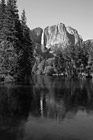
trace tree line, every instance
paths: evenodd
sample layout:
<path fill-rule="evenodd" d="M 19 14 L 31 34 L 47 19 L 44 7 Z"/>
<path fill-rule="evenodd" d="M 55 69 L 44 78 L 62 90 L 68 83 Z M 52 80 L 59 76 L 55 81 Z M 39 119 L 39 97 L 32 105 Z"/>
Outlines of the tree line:
<path fill-rule="evenodd" d="M 91 76 L 93 72 L 93 47 L 91 46 L 91 42 L 89 39 L 89 42 L 88 40 L 86 44 L 86 42 L 82 42 L 82 44 L 80 45 L 73 46 L 69 46 L 62 50 L 63 51 L 58 51 L 55 57 L 55 61 L 54 61 L 56 72 L 60 74 L 62 73 L 62 74 L 67 76 L 68 77 L 79 77 L 79 78 L 83 76 L 89 77 L 93 77 Z"/>
<path fill-rule="evenodd" d="M 49 50 L 44 53 L 46 54 L 43 55 L 37 52 L 36 55 L 36 60 L 32 69 L 32 73 L 42 75 L 51 75 L 49 76 L 56 75 L 62 75 L 68 78 L 81 78 L 83 77 L 92 78 L 93 74 L 93 44 L 90 39 L 86 41 L 82 41 L 80 45 L 73 45 L 65 46 L 65 48 L 62 48 L 62 46 L 58 49 L 54 50 L 53 54 L 51 56 Z M 38 57 L 37 55 L 38 53 Z"/>
<path fill-rule="evenodd" d="M 17 4 L 17 0 L 7 0 L 5 3 L 5 0 L 1 0 L 0 3 L 0 77 L 3 77 L 3 81 L 4 79 L 8 80 L 11 79 L 19 81 L 22 81 L 31 75 L 31 72 L 33 60 L 33 48 L 32 41 L 30 37 L 30 30 L 27 25 L 25 10 L 23 10 L 20 20 L 18 10 Z"/>

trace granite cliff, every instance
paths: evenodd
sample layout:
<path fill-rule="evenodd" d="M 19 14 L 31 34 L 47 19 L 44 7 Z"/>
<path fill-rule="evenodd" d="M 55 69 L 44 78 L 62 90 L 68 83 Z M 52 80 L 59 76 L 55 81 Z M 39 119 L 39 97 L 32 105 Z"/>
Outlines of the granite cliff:
<path fill-rule="evenodd" d="M 50 75 L 54 73 L 56 73 L 55 64 L 55 58 L 58 52 L 65 50 L 65 48 L 74 47 L 87 46 L 89 49 L 89 46 L 93 48 L 93 40 L 91 40 L 83 41 L 82 37 L 79 35 L 78 31 L 74 29 L 71 27 L 66 27 L 64 24 L 60 23 L 61 24 L 46 27 L 45 29 L 39 28 L 39 27 L 32 30 L 31 31 L 31 38 L 33 42 L 34 46 L 34 55 L 35 60 L 34 65 L 32 71 L 32 73 L 39 74 L 43 74 Z"/>
<path fill-rule="evenodd" d="M 76 45 L 80 45 L 82 43 L 82 39 L 78 33 L 77 30 L 74 29 L 70 27 L 66 27 L 64 24 L 60 23 L 60 24 L 52 26 L 49 27 L 49 26 L 44 29 L 44 46 L 47 46 L 45 47 L 49 49 L 50 47 L 52 51 L 53 49 L 53 51 L 59 48 L 66 48 L 67 46 Z"/>
<path fill-rule="evenodd" d="M 53 51 L 57 50 L 58 48 L 63 49 L 61 48 L 66 48 L 68 46 L 75 45 L 79 45 L 81 44 L 83 40 L 79 34 L 78 35 L 78 31 L 70 27 L 66 27 L 64 24 L 60 23 L 61 24 L 46 27 L 44 30 L 41 28 L 36 28 L 32 30 L 31 31 L 31 37 L 33 41 L 33 42 L 37 43 L 41 45 L 43 49 L 49 49 Z"/>

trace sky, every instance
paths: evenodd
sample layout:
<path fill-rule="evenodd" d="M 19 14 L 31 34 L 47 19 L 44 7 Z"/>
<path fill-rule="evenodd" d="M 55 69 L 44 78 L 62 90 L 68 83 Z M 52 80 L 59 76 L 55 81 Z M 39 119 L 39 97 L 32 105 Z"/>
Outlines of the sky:
<path fill-rule="evenodd" d="M 23 9 L 25 9 L 26 13 L 27 21 L 27 25 L 31 28 L 29 29 L 33 29 L 37 27 L 40 27 L 44 29 L 45 27 L 58 24 L 59 23 L 64 23 L 66 27 L 69 26 L 70 26 L 78 31 L 78 33 L 82 36 L 83 40 L 93 39 L 93 0 L 17 0 L 18 10 L 19 8 L 19 14 L 21 15 Z"/>

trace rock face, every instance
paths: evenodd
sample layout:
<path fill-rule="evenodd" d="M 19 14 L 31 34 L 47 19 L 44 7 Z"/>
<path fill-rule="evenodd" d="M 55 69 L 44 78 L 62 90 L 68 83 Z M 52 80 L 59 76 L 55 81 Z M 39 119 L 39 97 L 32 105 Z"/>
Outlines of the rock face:
<path fill-rule="evenodd" d="M 49 26 L 44 29 L 44 46 L 49 49 L 49 47 L 52 51 L 53 50 L 60 48 L 64 48 L 71 45 L 80 45 L 82 41 L 82 39 L 76 30 L 70 27 L 68 27 L 66 28 L 64 24 L 60 23 L 60 24 L 52 26 Z"/>
<path fill-rule="evenodd" d="M 41 75 L 43 74 L 48 75 L 52 75 L 50 74 L 56 73 L 55 65 L 54 62 L 57 51 L 59 52 L 61 50 L 67 47 L 67 46 L 76 45 L 82 45 L 80 44 L 84 41 L 82 39 L 76 30 L 70 27 L 65 27 L 65 25 L 61 23 L 60 24 L 48 27 L 47 26 L 44 30 L 41 28 L 36 28 L 32 30 L 31 31 L 31 38 L 34 44 L 34 51 L 35 61 L 34 65 L 32 69 L 32 73 Z"/>
<path fill-rule="evenodd" d="M 32 30 L 31 29 L 31 33 L 30 33 L 32 41 L 37 44 L 40 44 L 42 48 L 52 49 L 51 50 L 53 51 L 59 49 L 57 48 L 61 48 L 61 49 L 71 45 L 79 45 L 81 44 L 83 40 L 78 33 L 79 32 L 71 27 L 66 27 L 64 24 L 60 23 L 61 24 L 46 27 L 43 31 L 43 29 L 39 27 Z"/>
<path fill-rule="evenodd" d="M 37 28 L 36 28 L 32 30 L 31 29 L 30 35 L 33 42 L 36 43 L 41 44 L 41 41 L 43 29 L 39 27 Z"/>

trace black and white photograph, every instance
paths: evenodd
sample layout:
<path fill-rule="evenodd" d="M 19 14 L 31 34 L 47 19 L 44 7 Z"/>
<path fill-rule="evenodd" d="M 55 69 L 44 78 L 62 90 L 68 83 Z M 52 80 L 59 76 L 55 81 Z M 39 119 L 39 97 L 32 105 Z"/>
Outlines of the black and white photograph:
<path fill-rule="evenodd" d="M 93 140 L 93 0 L 0 0 L 0 140 Z"/>

